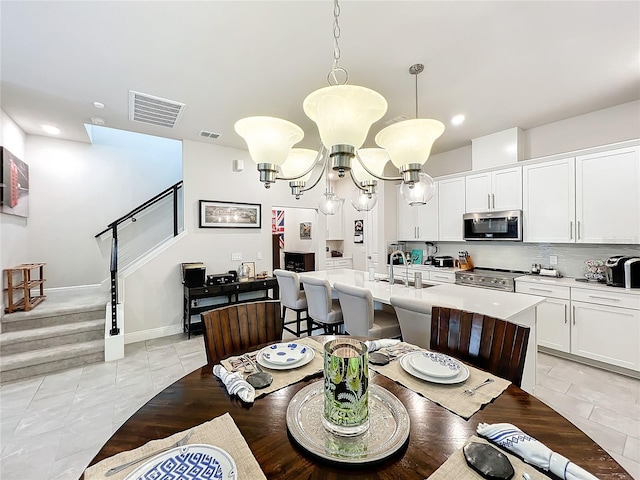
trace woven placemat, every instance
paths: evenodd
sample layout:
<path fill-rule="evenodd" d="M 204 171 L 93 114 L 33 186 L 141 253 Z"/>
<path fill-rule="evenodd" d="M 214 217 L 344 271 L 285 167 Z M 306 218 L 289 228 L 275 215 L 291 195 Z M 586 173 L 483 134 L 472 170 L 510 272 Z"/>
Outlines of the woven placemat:
<path fill-rule="evenodd" d="M 413 391 L 442 406 L 448 410 L 466 419 L 470 418 L 476 412 L 496 398 L 509 386 L 511 382 L 471 366 L 465 364 L 469 370 L 469 378 L 464 382 L 450 385 L 427 382 L 415 377 L 404 370 L 400 364 L 400 359 L 395 359 L 385 366 L 369 365 L 371 369 L 397 382 Z M 489 378 L 493 379 L 493 382 L 477 390 L 474 395 L 463 395 L 463 390 L 480 384 Z"/>
<path fill-rule="evenodd" d="M 295 339 L 295 343 L 306 345 L 315 351 L 315 357 L 307 364 L 297 368 L 286 370 L 275 370 L 260 366 L 266 371 L 270 373 L 273 377 L 273 382 L 269 387 L 262 389 L 256 391 L 256 398 L 258 398 L 322 372 L 324 367 L 323 352 L 323 345 L 314 339 L 308 338 Z M 241 373 L 246 377 L 248 373 L 253 373 L 252 369 L 244 367 L 242 361 L 236 356 L 221 361 L 221 363 L 227 370 Z M 247 353 L 254 361 L 259 350 L 255 350 Z"/>
<path fill-rule="evenodd" d="M 261 480 L 266 478 L 248 445 L 229 413 L 225 414 L 190 429 L 192 431 L 187 444 L 204 444 L 216 446 L 223 449 L 231 455 L 235 462 L 237 467 L 238 478 L 243 479 Z M 157 451 L 172 445 L 185 436 L 188 429 L 165 438 L 151 441 L 136 449 L 120 453 L 104 460 L 86 469 L 84 475 L 85 480 L 107 479 L 112 480 L 122 480 L 136 468 L 143 464 L 143 462 L 138 463 L 122 471 L 108 477 L 104 476 L 105 472 L 112 468 Z"/>
<path fill-rule="evenodd" d="M 470 467 L 465 460 L 462 448 L 452 454 L 432 475 L 428 477 L 428 480 L 480 480 L 484 478 Z M 523 473 L 528 473 L 532 480 L 547 480 L 552 477 L 544 475 L 534 468 L 518 458 L 497 447 L 496 448 L 506 455 L 511 463 L 515 472 L 513 479 L 523 479 Z M 477 436 L 472 436 L 465 443 L 465 445 L 470 442 L 491 443 Z"/>

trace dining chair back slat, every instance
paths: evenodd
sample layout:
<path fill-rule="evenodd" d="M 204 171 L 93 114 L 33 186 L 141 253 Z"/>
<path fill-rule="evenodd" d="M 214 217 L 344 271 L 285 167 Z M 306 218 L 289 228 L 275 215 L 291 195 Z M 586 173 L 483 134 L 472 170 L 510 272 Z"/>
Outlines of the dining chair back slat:
<path fill-rule="evenodd" d="M 283 329 L 278 300 L 263 301 L 237 304 L 214 309 L 201 313 L 204 341 L 208 364 L 212 365 L 230 354 L 239 352 L 264 343 L 282 340 Z"/>
<path fill-rule="evenodd" d="M 506 321 L 477 313 L 454 309 L 435 306 L 432 308 L 430 349 L 453 356 L 498 376 L 506 379 L 518 386 L 521 385 L 530 331 L 529 327 L 522 326 Z"/>

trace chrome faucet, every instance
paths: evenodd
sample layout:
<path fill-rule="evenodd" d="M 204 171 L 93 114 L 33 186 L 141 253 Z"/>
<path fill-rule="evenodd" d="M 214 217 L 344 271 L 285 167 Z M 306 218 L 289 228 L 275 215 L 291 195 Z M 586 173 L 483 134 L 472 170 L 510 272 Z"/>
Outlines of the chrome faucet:
<path fill-rule="evenodd" d="M 402 251 L 398 250 L 394 250 L 390 255 L 389 260 L 390 263 L 389 268 L 389 284 L 393 285 L 395 283 L 394 279 L 393 262 L 394 257 L 399 254 L 403 260 L 405 267 L 405 277 L 404 282 L 405 286 L 409 286 L 408 268 L 408 264 L 406 256 Z"/>

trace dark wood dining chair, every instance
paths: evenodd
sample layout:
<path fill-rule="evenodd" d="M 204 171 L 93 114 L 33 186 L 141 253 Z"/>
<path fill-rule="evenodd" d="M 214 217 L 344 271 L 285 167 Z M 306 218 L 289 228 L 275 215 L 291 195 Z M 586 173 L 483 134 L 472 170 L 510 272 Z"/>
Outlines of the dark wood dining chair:
<path fill-rule="evenodd" d="M 239 352 L 264 343 L 282 340 L 283 328 L 279 299 L 237 304 L 211 310 L 201 313 L 204 341 L 208 364 L 212 365 L 219 362 L 219 360 L 233 353 Z"/>
<path fill-rule="evenodd" d="M 434 350 L 457 358 L 500 377 L 510 381 L 517 386 L 521 385 L 530 329 L 510 322 L 477 313 L 435 306 L 432 308 L 430 349 Z"/>

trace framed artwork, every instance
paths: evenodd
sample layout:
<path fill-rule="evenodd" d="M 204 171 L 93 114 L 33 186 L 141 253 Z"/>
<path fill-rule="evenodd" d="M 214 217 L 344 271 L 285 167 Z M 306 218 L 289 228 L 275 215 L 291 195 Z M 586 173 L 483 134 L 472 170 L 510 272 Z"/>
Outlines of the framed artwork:
<path fill-rule="evenodd" d="M 355 220 L 354 223 L 354 243 L 364 243 L 364 234 L 363 227 L 364 221 L 362 220 Z"/>
<path fill-rule="evenodd" d="M 0 163 L 0 188 L 1 192 L 0 203 L 0 212 L 21 217 L 28 217 L 29 203 L 29 166 L 10 152 L 4 147 L 0 147 L 1 160 Z"/>
<path fill-rule="evenodd" d="M 311 239 L 311 226 L 312 226 L 311 222 L 304 222 L 300 223 L 300 238 L 303 239 Z"/>
<path fill-rule="evenodd" d="M 229 202 L 224 202 L 204 200 L 199 200 L 199 228 L 261 228 L 261 204 Z"/>
<path fill-rule="evenodd" d="M 255 262 L 244 262 L 241 264 L 243 269 L 246 268 L 247 273 L 249 278 L 252 279 L 256 277 L 255 270 Z"/>

